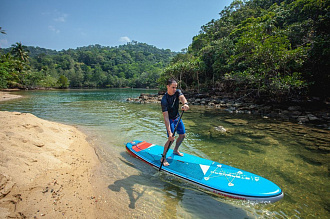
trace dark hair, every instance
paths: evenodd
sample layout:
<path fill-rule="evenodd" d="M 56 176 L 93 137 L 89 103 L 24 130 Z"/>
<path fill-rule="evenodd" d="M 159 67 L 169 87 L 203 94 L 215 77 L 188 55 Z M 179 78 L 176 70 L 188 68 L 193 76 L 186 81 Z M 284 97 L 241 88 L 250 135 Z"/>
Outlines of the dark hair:
<path fill-rule="evenodd" d="M 170 85 L 174 83 L 177 83 L 175 79 L 174 78 L 170 78 L 169 80 L 168 78 L 167 85 Z"/>

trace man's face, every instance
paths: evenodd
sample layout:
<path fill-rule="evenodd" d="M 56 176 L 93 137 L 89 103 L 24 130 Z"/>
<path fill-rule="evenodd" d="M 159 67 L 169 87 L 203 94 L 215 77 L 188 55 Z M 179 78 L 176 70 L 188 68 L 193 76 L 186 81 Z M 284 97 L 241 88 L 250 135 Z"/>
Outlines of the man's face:
<path fill-rule="evenodd" d="M 170 95 L 174 95 L 174 94 L 176 91 L 177 87 L 177 83 L 173 83 L 169 85 L 167 85 L 167 93 Z"/>

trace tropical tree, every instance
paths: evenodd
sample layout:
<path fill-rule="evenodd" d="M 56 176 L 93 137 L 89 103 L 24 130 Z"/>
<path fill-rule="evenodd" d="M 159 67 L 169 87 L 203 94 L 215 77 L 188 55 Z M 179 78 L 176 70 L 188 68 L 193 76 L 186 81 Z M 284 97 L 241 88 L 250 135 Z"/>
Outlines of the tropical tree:
<path fill-rule="evenodd" d="M 0 33 L 2 34 L 6 34 L 6 33 L 3 29 L 2 31 L 2 27 L 0 27 Z"/>
<path fill-rule="evenodd" d="M 18 72 L 18 83 L 22 86 L 24 87 L 29 83 L 26 81 L 28 77 L 28 71 L 30 67 L 28 64 L 29 62 L 28 60 L 29 56 L 29 52 L 26 46 L 24 46 L 20 43 L 16 42 L 18 43 L 12 45 L 11 52 L 15 58 L 15 67 Z"/>
<path fill-rule="evenodd" d="M 18 43 L 12 45 L 12 48 L 11 53 L 12 53 L 14 57 L 18 58 L 19 60 L 24 62 L 27 63 L 28 61 L 29 56 L 29 52 L 26 46 L 24 46 L 20 43 L 16 42 Z"/>

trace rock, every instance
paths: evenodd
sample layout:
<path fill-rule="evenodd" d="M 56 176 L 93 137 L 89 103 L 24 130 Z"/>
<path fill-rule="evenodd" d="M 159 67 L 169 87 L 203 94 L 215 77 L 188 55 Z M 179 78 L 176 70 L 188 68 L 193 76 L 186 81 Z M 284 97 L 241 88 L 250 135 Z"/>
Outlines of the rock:
<path fill-rule="evenodd" d="M 317 149 L 320 151 L 328 154 L 330 153 L 330 148 L 325 146 L 321 146 Z"/>
<path fill-rule="evenodd" d="M 292 106 L 288 107 L 288 110 L 291 111 L 300 111 L 301 109 L 301 107 L 299 106 Z"/>
<path fill-rule="evenodd" d="M 298 123 L 300 124 L 305 123 L 309 121 L 307 116 L 299 116 L 297 119 Z"/>
<path fill-rule="evenodd" d="M 299 124 L 303 124 L 308 123 L 316 125 L 316 127 L 324 129 L 330 129 L 330 113 L 322 108 L 315 111 L 314 108 L 302 107 L 298 104 L 301 102 L 293 101 L 291 102 L 292 106 L 287 106 L 279 104 L 271 104 L 273 105 L 262 103 L 259 104 L 254 101 L 248 100 L 242 100 L 240 101 L 233 99 L 233 95 L 225 95 L 221 93 L 217 94 L 213 93 L 200 94 L 192 92 L 186 92 L 185 95 L 190 105 L 203 105 L 210 108 L 216 108 L 224 110 L 230 113 L 243 113 L 269 117 L 270 118 L 280 118 L 281 120 L 285 120 L 298 121 Z M 125 101 L 142 104 L 147 103 L 160 103 L 160 102 L 164 94 L 163 92 L 156 94 L 142 94 L 137 98 L 126 98 L 128 99 Z M 244 125 L 243 124 L 233 124 L 236 125 Z M 309 112 L 305 110 L 312 110 Z"/>
<path fill-rule="evenodd" d="M 215 127 L 215 130 L 221 132 L 221 133 L 225 133 L 228 131 L 222 126 L 219 126 Z"/>
<path fill-rule="evenodd" d="M 312 114 L 308 114 L 307 116 L 310 122 L 311 121 L 316 121 L 320 119 L 318 118 Z"/>
<path fill-rule="evenodd" d="M 268 111 L 269 111 L 273 108 L 270 106 L 265 106 L 264 105 L 263 110 Z"/>
<path fill-rule="evenodd" d="M 230 108 L 230 107 L 234 107 L 234 103 L 230 102 L 229 102 L 225 105 Z"/>
<path fill-rule="evenodd" d="M 235 125 L 244 125 L 248 124 L 248 121 L 240 119 L 226 119 L 225 122 Z"/>
<path fill-rule="evenodd" d="M 257 109 L 259 107 L 256 105 L 250 105 L 249 108 L 250 110 Z"/>
<path fill-rule="evenodd" d="M 302 113 L 299 111 L 294 111 L 290 113 L 295 116 L 300 116 Z"/>

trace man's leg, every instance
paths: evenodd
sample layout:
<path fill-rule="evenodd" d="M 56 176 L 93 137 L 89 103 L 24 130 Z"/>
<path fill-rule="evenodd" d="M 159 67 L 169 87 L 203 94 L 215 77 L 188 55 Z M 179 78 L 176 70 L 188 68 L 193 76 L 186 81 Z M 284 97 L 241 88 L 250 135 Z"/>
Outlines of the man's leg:
<path fill-rule="evenodd" d="M 161 163 L 163 161 L 163 166 L 169 166 L 170 165 L 167 161 L 165 157 L 166 156 L 166 152 L 168 149 L 170 142 L 169 140 L 165 143 L 164 148 L 163 155 L 161 159 Z M 162 160 L 164 159 L 164 161 Z"/>
<path fill-rule="evenodd" d="M 176 154 L 180 156 L 183 156 L 183 154 L 178 150 L 181 144 L 185 137 L 185 134 L 179 134 L 179 136 L 176 141 L 176 145 L 174 149 L 174 154 Z"/>

